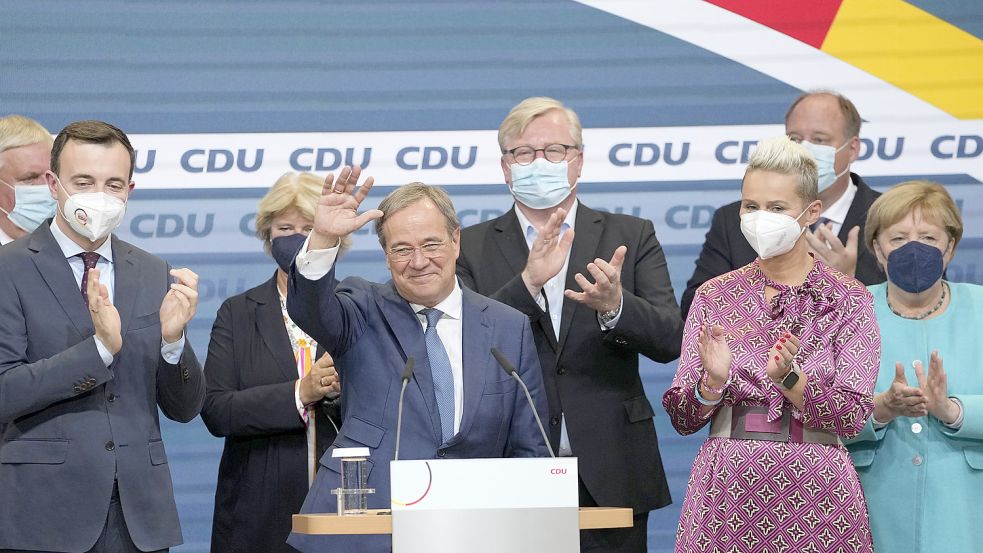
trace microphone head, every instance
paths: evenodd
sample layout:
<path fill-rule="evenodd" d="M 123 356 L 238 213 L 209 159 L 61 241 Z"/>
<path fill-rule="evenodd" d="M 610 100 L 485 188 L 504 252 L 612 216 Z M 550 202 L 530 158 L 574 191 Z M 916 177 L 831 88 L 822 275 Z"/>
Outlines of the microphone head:
<path fill-rule="evenodd" d="M 501 352 L 498 348 L 492 347 L 490 351 L 500 365 L 507 374 L 512 375 L 517 371 L 508 360 Z"/>
<path fill-rule="evenodd" d="M 408 357 L 406 363 L 402 377 L 402 381 L 407 381 L 411 378 L 413 371 L 415 363 L 415 357 Z"/>

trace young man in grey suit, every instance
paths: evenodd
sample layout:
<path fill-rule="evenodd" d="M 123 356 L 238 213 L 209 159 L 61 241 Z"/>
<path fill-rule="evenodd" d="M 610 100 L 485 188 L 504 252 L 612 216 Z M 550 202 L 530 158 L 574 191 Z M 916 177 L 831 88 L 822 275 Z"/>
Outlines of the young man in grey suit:
<path fill-rule="evenodd" d="M 6 424 L 0 445 L 0 551 L 20 551 L 120 553 L 166 550 L 182 541 L 169 470 L 159 427 L 158 406 L 168 418 L 187 423 L 200 412 L 205 390 L 201 368 L 183 333 L 197 305 L 197 276 L 188 269 L 170 270 L 164 261 L 110 235 L 121 220 L 132 188 L 133 150 L 124 132 L 98 120 L 70 123 L 54 140 L 51 170 L 44 174 L 52 196 L 57 199 L 57 213 L 28 237 L 0 249 L 0 423 Z"/>
<path fill-rule="evenodd" d="M 800 95 L 790 106 L 785 117 L 785 130 L 789 137 L 805 146 L 813 153 L 819 167 L 819 197 L 823 205 L 822 216 L 814 229 L 808 231 L 806 237 L 813 253 L 827 264 L 869 285 L 884 282 L 886 278 L 873 253 L 859 244 L 868 209 L 880 193 L 870 188 L 860 176 L 850 171 L 850 167 L 860 154 L 860 139 L 861 118 L 853 103 L 841 94 L 831 91 L 811 91 Z M 685 319 L 697 288 L 706 281 L 752 262 L 758 256 L 740 231 L 740 201 L 719 207 L 715 213 L 693 273 L 681 300 L 682 314 Z"/>
<path fill-rule="evenodd" d="M 581 126 L 577 115 L 557 100 L 539 97 L 526 99 L 512 109 L 498 129 L 505 180 L 515 200 L 514 209 L 496 219 L 462 230 L 457 272 L 465 286 L 514 307 L 529 316 L 543 372 L 549 406 L 548 428 L 552 445 L 559 455 L 579 457 L 580 505 L 631 507 L 635 514 L 633 528 L 581 532 L 582 552 L 645 553 L 648 513 L 671 502 L 658 447 L 651 403 L 646 398 L 639 373 L 639 353 L 657 362 L 668 362 L 679 357 L 682 325 L 661 247 L 650 220 L 592 210 L 578 201 L 576 191 L 583 163 Z"/>

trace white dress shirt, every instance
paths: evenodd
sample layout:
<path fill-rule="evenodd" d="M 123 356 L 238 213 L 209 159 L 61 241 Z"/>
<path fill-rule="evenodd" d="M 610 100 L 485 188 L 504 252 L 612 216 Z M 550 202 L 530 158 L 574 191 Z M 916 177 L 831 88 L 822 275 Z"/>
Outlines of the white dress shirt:
<path fill-rule="evenodd" d="M 832 231 L 834 235 L 839 234 L 854 199 L 858 190 L 856 184 L 852 182 L 852 177 L 845 191 L 838 200 L 824 209 L 820 216 L 827 219 L 832 223 Z"/>
<path fill-rule="evenodd" d="M 453 289 L 445 299 L 432 308 L 444 312 L 436 326 L 438 336 L 449 358 L 453 377 L 455 411 L 454 416 L 454 434 L 459 433 L 463 412 L 463 327 L 462 323 L 463 293 L 455 278 Z M 300 274 L 309 280 L 317 280 L 329 273 L 337 257 L 339 247 L 309 251 L 310 235 L 296 257 L 296 265 Z M 408 302 L 425 332 L 427 325 L 427 318 L 419 313 L 425 306 Z"/>
<path fill-rule="evenodd" d="M 83 259 L 78 255 L 86 251 L 66 235 L 59 227 L 56 219 L 51 222 L 50 228 L 54 238 L 65 256 L 73 272 L 78 288 L 81 295 L 81 284 L 85 269 Z M 95 267 L 100 270 L 100 284 L 107 286 L 110 301 L 114 300 L 115 282 L 115 276 L 111 238 L 107 238 L 95 252 L 101 255 Z M 161 354 L 168 363 L 175 364 L 179 361 L 185 345 L 185 337 L 183 333 L 181 338 L 176 342 L 169 344 L 161 338 Z M 95 343 L 100 356 L 107 367 L 112 363 L 113 356 L 96 335 Z"/>

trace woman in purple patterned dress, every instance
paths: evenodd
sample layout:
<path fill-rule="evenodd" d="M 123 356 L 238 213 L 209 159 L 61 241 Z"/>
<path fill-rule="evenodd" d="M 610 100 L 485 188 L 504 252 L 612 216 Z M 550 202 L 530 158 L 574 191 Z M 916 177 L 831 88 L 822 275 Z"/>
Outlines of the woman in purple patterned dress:
<path fill-rule="evenodd" d="M 872 392 L 879 365 L 880 341 L 870 294 L 860 282 L 827 266 L 810 254 L 803 233 L 820 215 L 816 165 L 811 155 L 801 146 L 784 137 L 761 142 L 752 155 L 742 185 L 741 230 L 759 256 L 753 263 L 705 283 L 697 292 L 685 326 L 681 358 L 672 384 L 662 402 L 678 432 L 689 435 L 711 422 L 710 434 L 694 461 L 677 533 L 676 552 L 871 552 L 872 546 L 865 501 L 856 473 L 840 438 L 854 436 L 863 428 L 873 408 Z"/>

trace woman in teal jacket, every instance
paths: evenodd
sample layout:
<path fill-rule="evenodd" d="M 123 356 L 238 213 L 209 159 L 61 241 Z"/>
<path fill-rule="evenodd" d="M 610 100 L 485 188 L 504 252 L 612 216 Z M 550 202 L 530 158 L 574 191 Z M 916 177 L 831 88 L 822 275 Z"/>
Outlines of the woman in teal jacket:
<path fill-rule="evenodd" d="M 983 545 L 979 502 L 983 496 L 983 286 L 947 282 L 942 277 L 962 235 L 963 225 L 957 208 L 943 185 L 924 181 L 913 181 L 898 185 L 881 196 L 868 211 L 865 241 L 887 273 L 888 282 L 870 287 L 882 338 L 882 356 L 874 401 L 875 411 L 862 432 L 847 444 L 866 496 L 875 550 L 886 552 L 978 551 Z"/>

